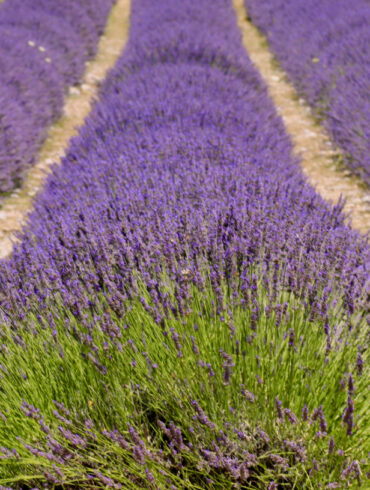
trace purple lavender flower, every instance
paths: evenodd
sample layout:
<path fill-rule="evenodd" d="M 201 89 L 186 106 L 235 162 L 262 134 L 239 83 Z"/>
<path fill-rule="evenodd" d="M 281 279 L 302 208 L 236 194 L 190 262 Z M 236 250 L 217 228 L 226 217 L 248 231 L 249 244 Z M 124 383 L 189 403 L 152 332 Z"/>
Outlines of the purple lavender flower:
<path fill-rule="evenodd" d="M 258 428 L 257 430 L 257 434 L 267 445 L 270 441 L 270 438 L 262 429 Z"/>
<path fill-rule="evenodd" d="M 359 462 L 356 460 L 352 462 L 342 471 L 341 476 L 341 480 L 347 480 L 352 473 L 354 473 L 356 478 L 358 482 L 358 485 L 361 486 L 361 472 Z"/>
<path fill-rule="evenodd" d="M 353 417 L 354 413 L 354 403 L 350 395 L 349 394 L 347 401 L 347 405 L 342 418 L 343 422 L 347 425 L 347 435 L 353 435 L 354 421 Z"/>
<path fill-rule="evenodd" d="M 278 419 L 282 420 L 284 418 L 284 414 L 282 406 L 282 402 L 276 396 L 275 401 L 275 406 L 277 411 L 277 415 Z"/>
<path fill-rule="evenodd" d="M 232 357 L 221 349 L 220 354 L 225 361 L 223 364 L 224 371 L 223 374 L 224 382 L 229 385 L 232 371 L 232 367 L 234 367 L 234 365 Z"/>
<path fill-rule="evenodd" d="M 145 465 L 146 461 L 145 457 L 145 453 L 142 447 L 137 445 L 133 447 L 133 456 L 136 462 L 137 462 L 142 465 Z"/>
<path fill-rule="evenodd" d="M 305 404 L 302 410 L 302 419 L 303 421 L 307 421 L 309 417 L 309 410 L 307 404 Z"/>
<path fill-rule="evenodd" d="M 196 344 L 194 336 L 191 336 L 192 348 L 193 351 L 196 356 L 199 356 L 199 350 L 197 345 Z"/>
<path fill-rule="evenodd" d="M 200 423 L 207 426 L 212 429 L 216 428 L 215 427 L 215 424 L 209 420 L 208 416 L 206 414 L 201 408 L 199 404 L 198 404 L 196 400 L 192 400 L 192 404 L 196 412 L 197 416 L 196 416 Z"/>
<path fill-rule="evenodd" d="M 361 355 L 361 352 L 359 351 L 357 356 L 356 365 L 358 375 L 362 375 L 364 363 Z"/>
<path fill-rule="evenodd" d="M 249 402 L 254 403 L 255 399 L 255 396 L 249 391 L 242 388 L 241 391 L 242 396 L 248 400 Z"/>
<path fill-rule="evenodd" d="M 100 472 L 96 472 L 96 477 L 108 488 L 121 489 L 122 487 L 122 485 L 118 483 L 115 483 L 113 479 L 108 477 L 104 475 Z"/>
<path fill-rule="evenodd" d="M 306 451 L 304 447 L 300 444 L 293 441 L 284 440 L 284 444 L 287 445 L 285 446 L 295 453 L 296 458 L 297 456 L 298 461 L 305 462 L 307 459 Z"/>
<path fill-rule="evenodd" d="M 60 425 L 58 428 L 63 437 L 73 445 L 78 447 L 79 446 L 83 448 L 85 448 L 87 444 L 85 440 L 80 436 L 77 434 L 73 433 L 69 430 L 64 428 Z"/>
<path fill-rule="evenodd" d="M 348 392 L 349 396 L 353 396 L 355 389 L 354 391 L 354 386 L 352 374 L 349 374 L 348 383 Z"/>
<path fill-rule="evenodd" d="M 278 455 L 272 454 L 270 454 L 269 457 L 270 460 L 275 464 L 283 468 L 288 468 L 289 466 L 288 460 Z"/>
<path fill-rule="evenodd" d="M 149 482 L 154 482 L 155 480 L 154 476 L 146 467 L 145 469 L 146 477 Z"/>
<path fill-rule="evenodd" d="M 291 424 L 295 424 L 299 423 L 299 419 L 297 417 L 294 413 L 294 412 L 289 409 L 285 408 L 283 411 L 283 412 L 285 416 L 289 421 Z"/>

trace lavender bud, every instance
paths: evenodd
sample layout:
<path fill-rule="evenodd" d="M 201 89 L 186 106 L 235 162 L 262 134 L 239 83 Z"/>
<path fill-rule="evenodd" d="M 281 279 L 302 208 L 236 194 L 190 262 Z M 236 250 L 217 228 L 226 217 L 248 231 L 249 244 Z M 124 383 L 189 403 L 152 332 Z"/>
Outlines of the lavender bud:
<path fill-rule="evenodd" d="M 309 417 L 309 412 L 307 404 L 305 404 L 302 410 L 302 419 L 303 421 L 307 421 Z"/>
<path fill-rule="evenodd" d="M 284 418 L 284 414 L 282 408 L 282 402 L 276 396 L 275 401 L 275 406 L 277 411 L 277 415 L 278 419 L 282 420 Z"/>
<path fill-rule="evenodd" d="M 358 375 L 361 375 L 363 371 L 363 369 L 364 363 L 360 352 L 358 352 L 358 354 L 356 364 L 357 371 Z"/>
<path fill-rule="evenodd" d="M 242 396 L 244 396 L 249 402 L 254 403 L 255 400 L 255 396 L 250 392 L 248 390 L 242 389 L 241 392 Z"/>
<path fill-rule="evenodd" d="M 329 441 L 328 450 L 328 454 L 333 454 L 335 449 L 335 444 L 333 436 L 332 435 Z"/>
<path fill-rule="evenodd" d="M 299 423 L 299 421 L 295 414 L 289 409 L 285 408 L 284 410 L 284 414 L 291 424 L 295 424 Z"/>
<path fill-rule="evenodd" d="M 145 454 L 142 447 L 135 445 L 133 449 L 133 456 L 136 462 L 137 462 L 142 465 L 145 465 L 146 461 L 145 460 Z"/>
<path fill-rule="evenodd" d="M 354 392 L 354 386 L 352 374 L 350 374 L 348 380 L 348 394 L 351 396 L 353 396 Z"/>
<path fill-rule="evenodd" d="M 353 431 L 354 423 L 353 417 L 354 411 L 354 403 L 351 397 L 349 396 L 348 396 L 346 408 L 342 418 L 343 422 L 347 425 L 347 435 L 352 435 Z"/>

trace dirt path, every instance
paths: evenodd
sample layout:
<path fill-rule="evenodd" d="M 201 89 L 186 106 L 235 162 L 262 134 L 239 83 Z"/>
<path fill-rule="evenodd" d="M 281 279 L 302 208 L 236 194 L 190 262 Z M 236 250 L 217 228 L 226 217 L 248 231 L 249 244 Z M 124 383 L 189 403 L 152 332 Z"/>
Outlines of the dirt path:
<path fill-rule="evenodd" d="M 50 128 L 48 137 L 40 151 L 37 163 L 30 169 L 22 186 L 14 191 L 10 196 L 1 202 L 0 207 L 0 259 L 10 255 L 15 238 L 14 234 L 21 229 L 32 206 L 33 199 L 41 187 L 51 167 L 55 162 L 59 163 L 68 148 L 70 139 L 77 134 L 78 128 L 83 124 L 86 117 L 89 113 L 96 96 L 100 83 L 104 80 L 109 69 L 113 67 L 121 52 L 128 38 L 130 7 L 130 0 L 118 0 L 109 16 L 105 31 L 100 40 L 96 57 L 86 64 L 86 72 L 79 86 L 71 87 L 68 95 L 65 100 L 65 104 L 62 117 Z"/>
<path fill-rule="evenodd" d="M 353 227 L 364 233 L 370 231 L 370 193 L 364 189 L 360 180 L 350 176 L 350 172 L 338 169 L 337 159 L 340 154 L 333 146 L 324 129 L 315 121 L 310 108 L 303 100 L 298 98 L 296 91 L 288 81 L 285 74 L 279 67 L 268 47 L 266 39 L 254 25 L 248 20 L 243 0 L 232 0 L 237 16 L 238 24 L 241 31 L 244 45 L 252 61 L 267 84 L 269 92 L 294 144 L 295 152 L 300 158 L 303 171 L 311 184 L 323 198 L 336 203 L 341 195 L 346 199 L 345 212 L 350 214 Z"/>

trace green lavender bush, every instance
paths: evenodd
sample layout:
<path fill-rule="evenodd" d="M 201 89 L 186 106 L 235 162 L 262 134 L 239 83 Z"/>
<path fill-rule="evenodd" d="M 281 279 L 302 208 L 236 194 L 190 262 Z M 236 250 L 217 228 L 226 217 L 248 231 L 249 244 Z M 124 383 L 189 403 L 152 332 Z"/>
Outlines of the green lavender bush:
<path fill-rule="evenodd" d="M 178 298 L 169 277 L 162 277 L 161 289 L 167 293 L 170 309 L 156 307 L 144 283 L 137 281 L 141 296 L 130 300 L 122 314 L 115 313 L 102 294 L 98 310 L 83 311 L 83 323 L 60 303 L 50 307 L 47 321 L 35 312 L 25 317 L 22 334 L 5 321 L 1 335 L 0 443 L 2 456 L 0 485 L 16 488 L 36 488 L 46 482 L 49 488 L 316 488 L 343 488 L 360 485 L 366 475 L 366 445 L 369 435 L 369 415 L 366 410 L 366 388 L 369 371 L 367 358 L 364 320 L 359 313 L 348 319 L 340 303 L 332 301 L 333 306 L 324 319 L 312 318 L 312 310 L 291 293 L 285 292 L 272 300 L 264 284 L 252 270 L 245 279 L 251 287 L 245 288 L 240 278 L 234 278 L 231 284 L 224 280 L 221 289 L 213 286 L 205 273 L 203 287 L 196 287 L 188 278 L 188 271 L 184 270 L 183 292 Z M 158 320 L 158 310 L 164 314 Z"/>

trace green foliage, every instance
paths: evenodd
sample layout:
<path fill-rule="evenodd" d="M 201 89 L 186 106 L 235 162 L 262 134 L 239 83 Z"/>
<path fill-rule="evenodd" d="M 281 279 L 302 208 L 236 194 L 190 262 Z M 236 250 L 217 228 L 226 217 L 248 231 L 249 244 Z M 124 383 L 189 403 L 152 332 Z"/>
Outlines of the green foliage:
<path fill-rule="evenodd" d="M 168 481 L 178 488 L 267 488 L 269 482 L 276 481 L 283 488 L 318 488 L 318 484 L 339 481 L 345 466 L 365 458 L 370 422 L 365 399 L 369 375 L 364 322 L 359 314 L 351 319 L 344 317 L 340 303 L 335 304 L 329 314 L 330 346 L 323 321 L 310 319 L 310 309 L 289 293 L 284 293 L 272 303 L 262 284 L 258 283 L 254 302 L 247 304 L 232 294 L 227 285 L 216 294 L 208 282 L 202 291 L 189 283 L 183 313 L 167 311 L 160 322 L 156 322 L 151 312 L 151 299 L 145 287 L 141 285 L 142 299 L 131 300 L 124 314 L 118 316 L 107 304 L 103 311 L 86 311 L 83 319 L 75 317 L 60 304 L 45 315 L 28 314 L 21 332 L 6 324 L 1 332 L 0 446 L 6 448 L 0 461 L 0 485 L 31 487 L 50 480 L 50 473 L 57 476 L 57 467 L 63 476 L 59 478 L 67 487 L 88 488 L 105 488 L 104 477 L 128 488 L 170 488 Z M 211 450 L 222 430 L 236 446 L 230 450 L 230 457 L 242 460 L 245 450 L 258 458 L 244 486 L 234 480 L 227 472 L 214 469 L 201 458 L 202 451 Z M 347 407 L 349 373 L 354 378 L 354 435 L 347 435 L 342 418 Z M 171 422 L 181 429 L 185 449 L 175 454 L 157 420 L 168 426 Z M 145 465 L 135 460 L 128 428 L 133 426 L 148 450 Z M 71 454 L 66 461 L 49 458 L 51 437 Z M 312 420 L 312 412 L 321 406 L 327 426 L 326 434 L 320 433 L 320 419 Z M 289 460 L 289 467 L 277 469 L 270 460 L 273 453 Z M 286 444 L 286 440 L 298 442 L 306 454 L 303 460 Z M 63 427 L 80 436 L 84 443 L 72 443 L 58 427 Z M 287 413 L 281 417 L 276 411 L 276 398 L 293 413 L 291 422 Z M 109 434 L 117 430 L 129 443 L 123 448 Z M 363 350 L 364 369 L 360 375 L 356 366 L 359 348 Z M 63 419 L 52 400 L 63 404 L 71 413 Z M 205 413 L 209 424 L 202 422 L 194 404 L 194 399 Z M 169 299 L 175 300 L 175 294 L 168 279 L 164 278 Z M 24 401 L 40 411 L 26 417 Z M 306 422 L 300 415 L 306 404 L 311 416 Z M 328 455 L 329 439 L 335 440 L 335 450 Z M 115 334 L 109 334 L 107 324 L 116 327 Z M 352 476 L 346 484 L 359 482 Z M 263 441 L 261 430 L 270 441 Z M 147 476 L 152 473 L 155 484 Z M 8 453 L 15 448 L 16 456 Z"/>

